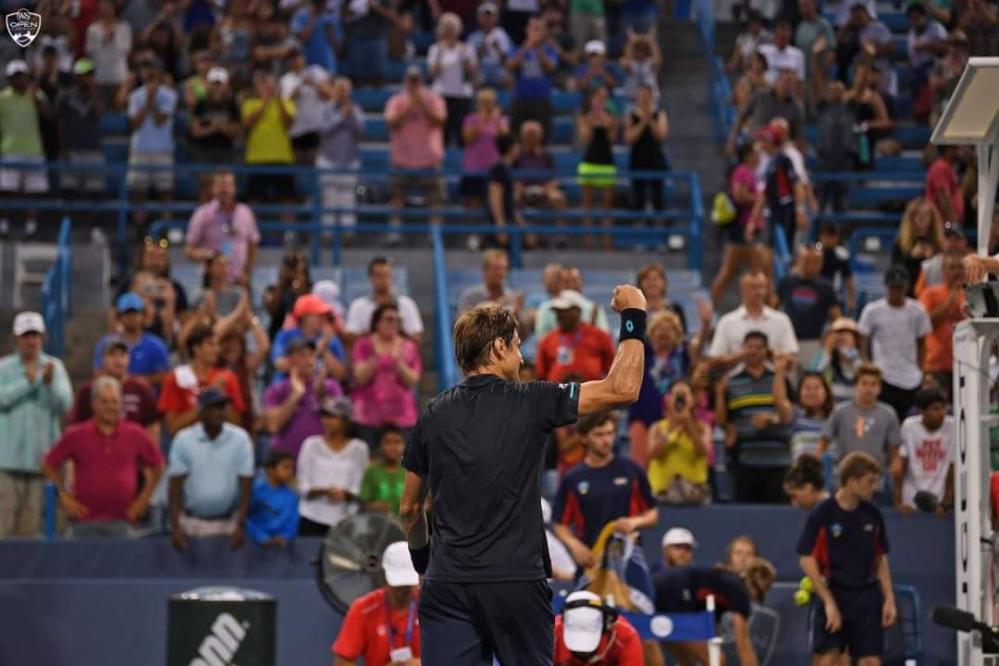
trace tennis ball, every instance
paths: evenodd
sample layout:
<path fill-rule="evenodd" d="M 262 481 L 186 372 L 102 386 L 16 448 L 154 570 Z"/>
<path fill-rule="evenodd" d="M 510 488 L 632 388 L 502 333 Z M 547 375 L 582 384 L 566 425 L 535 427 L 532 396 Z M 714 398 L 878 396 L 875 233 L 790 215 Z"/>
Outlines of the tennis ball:
<path fill-rule="evenodd" d="M 810 604 L 811 594 L 805 590 L 800 589 L 795 592 L 794 597 L 795 604 L 799 606 L 804 606 Z"/>
<path fill-rule="evenodd" d="M 799 584 L 799 589 L 810 593 L 814 592 L 814 586 L 812 580 L 807 576 L 802 578 Z"/>

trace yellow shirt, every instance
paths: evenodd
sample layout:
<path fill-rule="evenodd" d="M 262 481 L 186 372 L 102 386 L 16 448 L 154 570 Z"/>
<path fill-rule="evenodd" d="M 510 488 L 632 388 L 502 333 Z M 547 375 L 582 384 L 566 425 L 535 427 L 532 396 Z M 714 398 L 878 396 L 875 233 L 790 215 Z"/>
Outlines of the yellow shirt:
<path fill-rule="evenodd" d="M 664 419 L 654 423 L 649 434 L 650 442 L 654 432 L 659 437 L 666 436 L 666 445 L 659 457 L 650 459 L 648 466 L 648 477 L 651 488 L 655 495 L 666 491 L 676 476 L 680 476 L 693 483 L 706 483 L 708 476 L 708 461 L 685 430 L 678 428 L 670 433 L 667 421 Z"/>
<path fill-rule="evenodd" d="M 290 100 L 273 98 L 257 122 L 247 133 L 245 149 L 245 163 L 250 164 L 292 164 L 294 159 L 288 129 L 283 124 L 278 102 L 284 104 L 287 115 L 294 117 L 296 110 L 294 102 Z M 254 97 L 245 100 L 242 105 L 241 116 L 244 120 L 258 111 L 264 102 L 259 98 Z"/>

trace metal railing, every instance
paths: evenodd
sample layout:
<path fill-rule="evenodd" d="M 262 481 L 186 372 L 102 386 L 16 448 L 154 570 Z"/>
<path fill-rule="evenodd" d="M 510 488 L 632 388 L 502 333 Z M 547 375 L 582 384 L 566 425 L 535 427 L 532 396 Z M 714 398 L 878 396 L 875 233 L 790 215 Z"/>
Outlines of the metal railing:
<path fill-rule="evenodd" d="M 65 324 L 72 311 L 72 252 L 71 235 L 72 221 L 67 217 L 62 220 L 58 237 L 56 261 L 45 276 L 42 291 L 42 315 L 45 320 L 47 331 L 44 350 L 51 355 L 61 357 L 65 351 Z"/>

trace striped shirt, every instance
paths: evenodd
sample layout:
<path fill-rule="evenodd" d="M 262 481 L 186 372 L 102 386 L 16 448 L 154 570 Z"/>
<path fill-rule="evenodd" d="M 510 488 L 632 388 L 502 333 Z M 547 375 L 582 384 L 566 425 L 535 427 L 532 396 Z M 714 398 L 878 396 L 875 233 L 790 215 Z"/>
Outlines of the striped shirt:
<path fill-rule="evenodd" d="M 819 441 L 822 435 L 826 418 L 807 416 L 804 411 L 796 406 L 793 420 L 790 426 L 790 442 L 792 459 L 796 460 L 803 455 L 817 455 Z"/>
<path fill-rule="evenodd" d="M 726 401 L 729 422 L 733 424 L 737 435 L 736 454 L 739 465 L 754 467 L 781 467 L 790 465 L 788 444 L 789 428 L 785 423 L 759 429 L 753 423 L 753 415 L 760 413 L 774 413 L 776 408 L 773 392 L 774 372 L 768 364 L 757 378 L 743 366 L 739 365 L 729 374 L 726 392 Z"/>

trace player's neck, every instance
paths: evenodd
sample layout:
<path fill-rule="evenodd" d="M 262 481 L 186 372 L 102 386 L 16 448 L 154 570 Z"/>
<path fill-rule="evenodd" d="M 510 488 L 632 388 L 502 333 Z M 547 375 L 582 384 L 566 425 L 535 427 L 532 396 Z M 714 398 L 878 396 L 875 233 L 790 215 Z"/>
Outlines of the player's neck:
<path fill-rule="evenodd" d="M 835 499 L 840 508 L 849 511 L 856 509 L 860 503 L 860 497 L 840 487 L 835 494 Z"/>
<path fill-rule="evenodd" d="M 610 464 L 613 459 L 613 455 L 601 456 L 587 453 L 584 459 L 585 464 L 592 468 L 603 468 Z"/>

